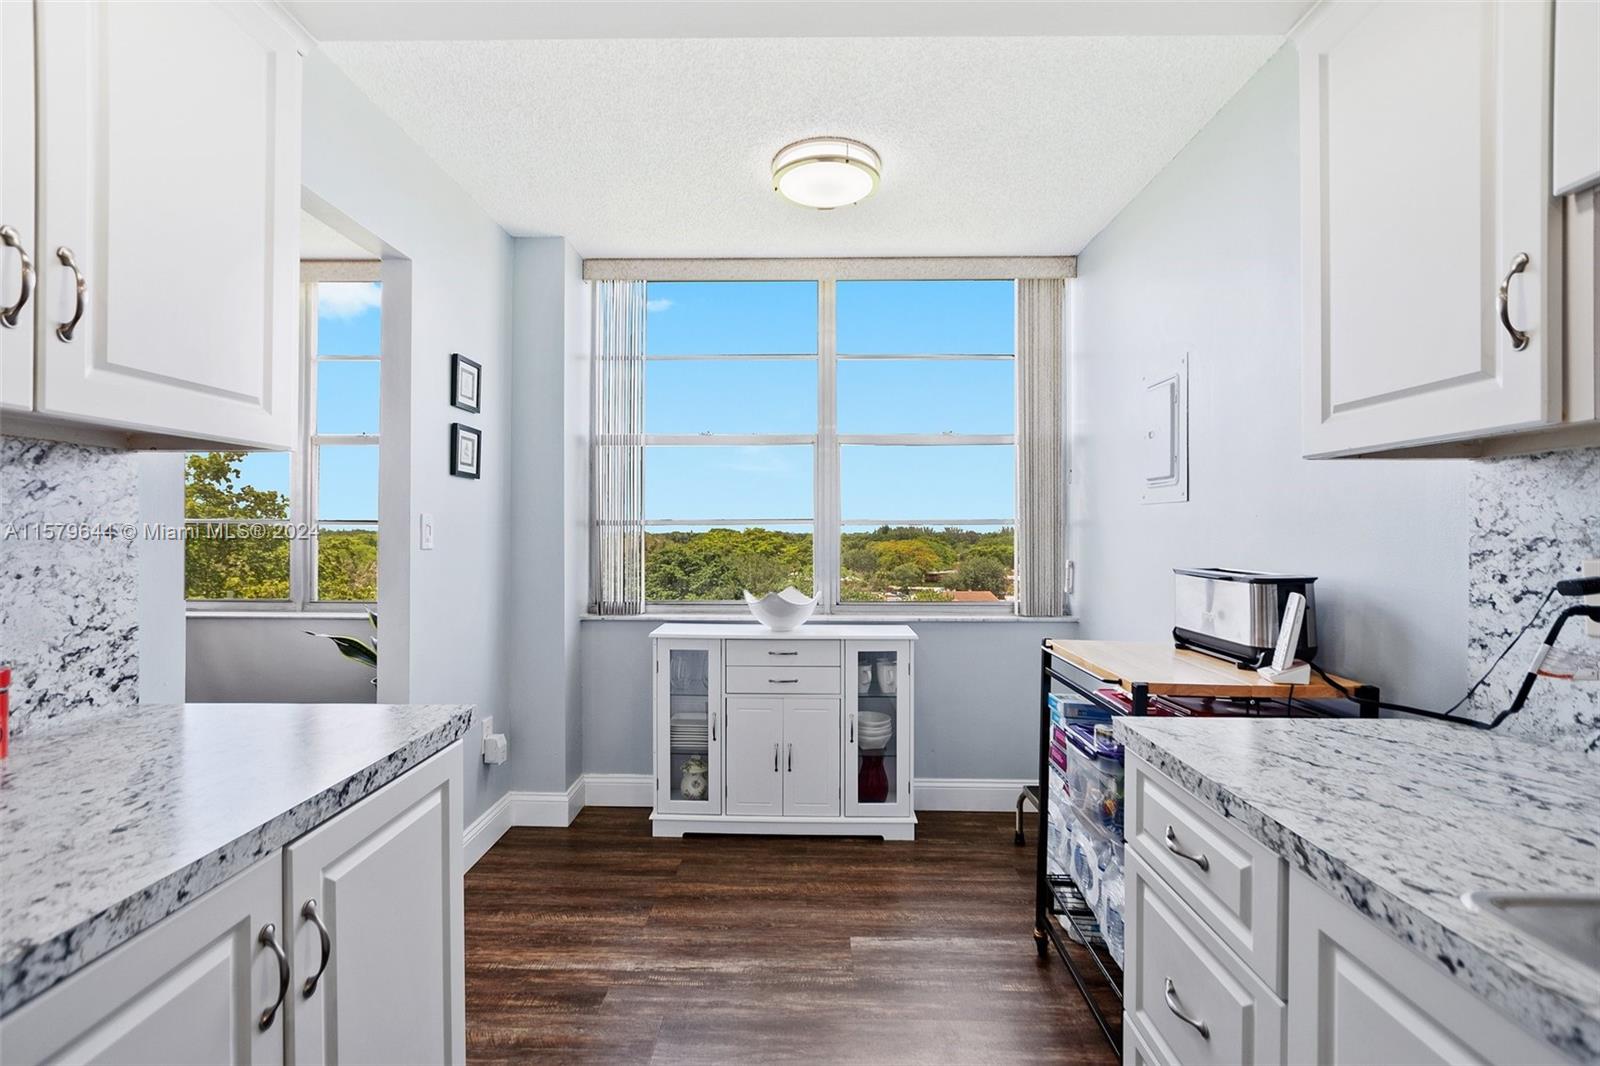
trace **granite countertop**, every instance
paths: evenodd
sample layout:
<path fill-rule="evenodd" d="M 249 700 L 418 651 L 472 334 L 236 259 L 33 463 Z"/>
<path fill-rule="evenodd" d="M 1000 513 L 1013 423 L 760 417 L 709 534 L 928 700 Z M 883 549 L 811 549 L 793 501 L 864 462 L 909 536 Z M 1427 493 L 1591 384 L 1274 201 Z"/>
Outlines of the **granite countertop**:
<path fill-rule="evenodd" d="M 1211 808 L 1529 1030 L 1581 1061 L 1600 1060 L 1600 977 L 1491 914 L 1468 910 L 1460 896 L 1476 889 L 1594 893 L 1600 874 L 1600 761 L 1505 735 L 1417 720 L 1118 719 L 1115 730 L 1129 751 L 1155 766 Z"/>
<path fill-rule="evenodd" d="M 0 1015 L 10 1011 L 253 863 L 353 804 L 464 735 L 471 718 L 471 706 L 428 704 L 173 704 L 42 727 L 15 739 L 9 756 L 0 766 Z"/>

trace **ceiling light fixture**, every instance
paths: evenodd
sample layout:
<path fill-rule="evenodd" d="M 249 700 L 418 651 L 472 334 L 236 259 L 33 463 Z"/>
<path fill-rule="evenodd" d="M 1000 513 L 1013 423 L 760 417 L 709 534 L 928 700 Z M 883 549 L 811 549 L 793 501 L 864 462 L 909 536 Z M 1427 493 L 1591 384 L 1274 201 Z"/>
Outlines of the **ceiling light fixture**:
<path fill-rule="evenodd" d="M 876 189 L 880 179 L 881 159 L 877 152 L 862 142 L 840 137 L 816 137 L 795 142 L 780 150 L 772 160 L 773 189 L 800 206 L 827 210 L 856 203 L 871 195 Z"/>

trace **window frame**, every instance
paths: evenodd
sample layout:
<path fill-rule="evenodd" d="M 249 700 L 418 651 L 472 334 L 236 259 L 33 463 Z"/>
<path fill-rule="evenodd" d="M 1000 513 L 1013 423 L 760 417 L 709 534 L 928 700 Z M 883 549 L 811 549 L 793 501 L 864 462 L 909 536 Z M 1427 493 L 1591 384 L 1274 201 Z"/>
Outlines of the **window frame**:
<path fill-rule="evenodd" d="M 810 445 L 813 459 L 813 513 L 810 519 L 769 517 L 680 520 L 642 518 L 645 531 L 667 528 L 782 526 L 809 524 L 813 540 L 812 563 L 818 615 L 874 616 L 935 613 L 942 616 L 1015 617 L 1019 606 L 1017 599 L 986 603 L 939 601 L 845 601 L 841 599 L 841 539 L 845 530 L 879 525 L 944 527 L 950 525 L 999 529 L 1017 526 L 1015 489 L 1011 518 L 876 519 L 842 515 L 842 448 L 848 446 L 1010 446 L 1016 464 L 1017 426 L 1009 434 L 908 433 L 846 434 L 838 433 L 837 382 L 840 361 L 907 360 L 1009 360 L 1016 366 L 1016 307 L 1012 309 L 1013 341 L 1011 353 L 948 353 L 840 354 L 837 349 L 837 281 L 1014 281 L 1026 276 L 1071 276 L 1075 271 L 1070 259 L 906 260 L 901 270 L 875 272 L 871 261 L 751 260 L 739 277 L 731 277 L 718 261 L 637 261 L 629 265 L 645 283 L 675 281 L 809 281 L 817 283 L 817 349 L 816 353 L 644 355 L 644 363 L 675 360 L 817 360 L 817 430 L 811 434 L 642 434 L 642 446 Z M 654 600 L 643 600 L 643 615 L 725 614 L 737 600 Z M 594 261 L 596 269 L 617 277 L 617 261 Z M 1032 263 L 1034 270 L 1018 270 L 1017 265 Z M 1013 371 L 1013 411 L 1017 374 Z M 849 268 L 860 263 L 866 272 Z"/>
<path fill-rule="evenodd" d="M 316 549 L 322 525 L 379 530 L 379 521 L 323 519 L 317 514 L 318 472 L 317 458 L 322 445 L 358 445 L 380 447 L 380 432 L 371 434 L 321 434 L 315 430 L 318 361 L 373 362 L 379 365 L 381 410 L 382 351 L 373 354 L 324 356 L 317 355 L 318 322 L 317 287 L 322 282 L 381 282 L 381 261 L 352 260 L 348 261 L 303 261 L 300 265 L 298 351 L 300 370 L 297 443 L 290 451 L 289 516 L 286 520 L 256 520 L 184 518 L 184 527 L 211 525 L 275 526 L 286 530 L 316 530 L 316 536 L 294 536 L 289 541 L 289 597 L 285 599 L 186 599 L 186 612 L 199 614 L 225 612 L 349 615 L 376 609 L 377 601 L 316 599 L 317 567 Z"/>

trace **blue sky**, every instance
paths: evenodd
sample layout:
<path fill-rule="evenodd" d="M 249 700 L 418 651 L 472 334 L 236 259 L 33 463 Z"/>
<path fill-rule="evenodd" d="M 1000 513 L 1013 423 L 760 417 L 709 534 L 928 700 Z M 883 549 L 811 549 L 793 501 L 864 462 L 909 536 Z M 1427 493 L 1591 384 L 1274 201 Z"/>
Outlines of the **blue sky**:
<path fill-rule="evenodd" d="M 1014 430 L 1012 360 L 844 360 L 838 367 L 838 425 L 840 433 L 1010 433 Z M 837 327 L 840 354 L 1001 354 L 1013 352 L 1013 283 L 1001 282 L 840 282 L 837 286 Z M 816 360 L 651 360 L 647 366 L 647 432 L 658 434 L 741 433 L 814 433 L 816 424 Z M 840 458 L 844 519 L 1006 519 L 1014 513 L 1012 449 L 1000 447 L 844 447 Z M 647 348 L 649 355 L 810 354 L 817 352 L 817 287 L 813 282 L 711 283 L 670 282 L 648 285 Z M 647 454 L 646 515 L 649 519 L 812 518 L 812 447 L 775 447 L 651 448 Z M 319 355 L 376 354 L 379 349 L 381 290 L 376 283 L 319 285 Z M 318 367 L 317 426 L 324 433 L 376 433 L 378 364 L 321 360 Z M 323 448 L 317 512 L 328 520 L 376 519 L 377 447 Z M 247 482 L 287 493 L 290 479 L 288 455 L 260 453 L 247 457 L 242 468 Z"/>
<path fill-rule="evenodd" d="M 376 355 L 380 352 L 381 286 L 377 283 L 322 283 L 318 285 L 318 355 Z M 318 360 L 316 426 L 320 433 L 347 434 L 377 434 L 379 363 Z M 377 446 L 323 447 L 319 484 L 318 514 L 322 519 L 377 520 Z M 241 463 L 241 480 L 256 487 L 289 493 L 290 457 L 285 453 L 251 453 Z"/>
<path fill-rule="evenodd" d="M 838 426 L 840 433 L 1010 433 L 1014 431 L 1014 366 L 1011 360 L 845 360 L 838 367 Z M 840 354 L 1011 354 L 1014 350 L 1014 285 L 1009 282 L 838 282 L 836 331 Z M 745 433 L 814 433 L 816 425 L 816 361 L 751 359 L 733 360 L 660 360 L 647 363 L 646 430 L 653 434 Z M 1007 519 L 1013 514 L 1012 449 L 1004 447 L 846 447 L 840 455 L 844 519 Z M 809 282 L 652 282 L 647 289 L 647 353 L 651 355 L 816 354 L 816 284 Z M 813 450 L 808 446 L 655 448 L 646 455 L 646 514 L 648 519 L 811 518 Z"/>

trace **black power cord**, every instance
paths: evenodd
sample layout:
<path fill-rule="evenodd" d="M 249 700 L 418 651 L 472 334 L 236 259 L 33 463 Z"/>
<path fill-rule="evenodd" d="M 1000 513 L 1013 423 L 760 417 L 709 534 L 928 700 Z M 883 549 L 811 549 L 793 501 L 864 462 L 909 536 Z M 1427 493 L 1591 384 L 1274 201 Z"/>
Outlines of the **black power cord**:
<path fill-rule="evenodd" d="M 1551 588 L 1528 619 L 1479 678 L 1456 703 L 1443 712 L 1434 711 L 1386 701 L 1377 701 L 1376 706 L 1428 718 L 1486 730 L 1495 728 L 1511 713 L 1520 708 L 1520 700 L 1512 709 L 1502 713 L 1489 723 L 1468 718 L 1452 717 L 1489 678 L 1519 641 L 1534 627 L 1543 611 L 1558 590 L 1559 586 Z M 1308 666 L 1347 699 L 1354 699 L 1353 694 L 1314 661 L 1309 661 Z"/>

